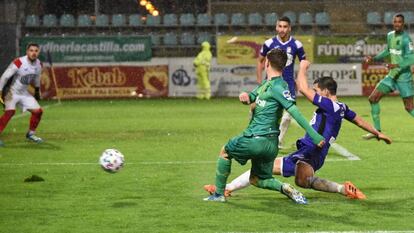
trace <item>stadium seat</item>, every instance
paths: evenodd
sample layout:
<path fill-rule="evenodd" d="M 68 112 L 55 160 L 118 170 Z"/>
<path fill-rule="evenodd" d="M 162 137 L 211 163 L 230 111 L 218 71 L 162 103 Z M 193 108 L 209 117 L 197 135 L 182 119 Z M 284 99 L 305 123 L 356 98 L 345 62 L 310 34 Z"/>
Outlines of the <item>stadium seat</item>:
<path fill-rule="evenodd" d="M 151 26 L 159 26 L 161 22 L 161 20 L 160 16 L 154 16 L 150 14 L 147 14 L 146 21 L 146 25 Z"/>
<path fill-rule="evenodd" d="M 373 26 L 381 25 L 382 24 L 381 19 L 380 13 L 376 12 L 368 12 L 367 17 L 367 24 Z"/>
<path fill-rule="evenodd" d="M 320 13 L 316 13 L 315 18 L 315 22 L 317 26 L 330 26 L 331 22 L 330 21 L 330 15 L 329 17 L 328 13 L 324 12 L 318 12 Z"/>
<path fill-rule="evenodd" d="M 176 34 L 172 32 L 169 32 L 165 34 L 163 38 L 163 44 L 166 45 L 175 45 L 179 44 L 177 42 L 177 36 Z"/>
<path fill-rule="evenodd" d="M 295 25 L 296 23 L 297 18 L 296 20 L 296 14 L 292 11 L 287 11 L 283 13 L 283 16 L 285 16 L 289 18 L 291 22 L 291 25 Z"/>
<path fill-rule="evenodd" d="M 193 33 L 185 32 L 180 35 L 180 43 L 183 45 L 194 45 L 195 43 L 195 35 Z"/>
<path fill-rule="evenodd" d="M 80 27 L 90 27 L 92 24 L 91 18 L 87 15 L 83 14 L 84 15 L 79 15 L 77 19 L 77 25 Z"/>
<path fill-rule="evenodd" d="M 220 26 L 228 25 L 229 23 L 229 19 L 227 15 L 223 13 L 218 13 L 214 15 L 214 21 L 215 25 Z"/>
<path fill-rule="evenodd" d="M 235 13 L 231 15 L 231 25 L 236 26 L 240 26 L 245 25 L 246 22 L 245 15 L 241 13 Z"/>
<path fill-rule="evenodd" d="M 187 14 L 181 14 L 179 19 L 180 23 L 180 25 L 185 26 L 193 26 L 195 23 L 195 19 L 194 15 L 190 13 L 185 13 Z"/>
<path fill-rule="evenodd" d="M 304 12 L 299 14 L 299 21 L 298 21 L 301 26 L 312 26 L 313 24 L 313 17 L 311 13 L 307 12 Z"/>
<path fill-rule="evenodd" d="M 392 25 L 393 21 L 393 17 L 395 13 L 396 12 L 390 11 L 386 12 L 384 14 L 384 21 L 385 25 Z"/>
<path fill-rule="evenodd" d="M 36 15 L 30 15 L 26 16 L 25 22 L 25 26 L 28 27 L 36 27 L 40 26 L 40 21 L 38 16 Z"/>
<path fill-rule="evenodd" d="M 213 38 L 211 34 L 207 32 L 199 32 L 197 35 L 197 44 L 200 44 L 205 41 L 209 42 L 211 45 L 213 42 Z"/>
<path fill-rule="evenodd" d="M 403 14 L 405 19 L 405 23 L 410 25 L 413 24 L 414 24 L 414 12 L 412 11 L 405 11 L 401 13 Z"/>
<path fill-rule="evenodd" d="M 43 16 L 43 26 L 49 27 L 53 27 L 57 26 L 57 19 L 56 15 L 50 14 L 48 14 Z"/>
<path fill-rule="evenodd" d="M 96 25 L 98 27 L 105 27 L 109 26 L 109 17 L 107 15 L 103 14 L 96 16 L 95 26 Z"/>
<path fill-rule="evenodd" d="M 196 19 L 197 19 L 196 21 L 197 25 L 206 26 L 211 25 L 211 20 L 212 22 L 211 16 L 207 15 L 209 14 L 202 13 L 204 14 L 198 14 Z"/>
<path fill-rule="evenodd" d="M 111 18 L 112 26 L 117 27 L 121 27 L 126 26 L 126 18 L 124 14 L 116 14 L 112 15 L 112 20 Z"/>
<path fill-rule="evenodd" d="M 178 18 L 176 14 L 171 13 L 169 14 L 165 14 L 163 18 L 163 25 L 168 26 L 174 26 L 178 25 Z"/>
<path fill-rule="evenodd" d="M 269 26 L 273 26 L 275 25 L 278 18 L 278 15 L 275 13 L 266 13 L 264 18 L 265 24 L 265 25 Z"/>
<path fill-rule="evenodd" d="M 134 26 L 132 27 L 140 26 L 142 25 L 141 16 L 142 15 L 136 14 L 131 14 L 133 15 L 129 15 L 128 22 L 129 22 L 129 26 Z"/>
<path fill-rule="evenodd" d="M 74 27 L 75 25 L 75 19 L 73 15 L 69 14 L 63 14 L 60 18 L 59 23 L 60 21 L 60 26 L 65 27 Z"/>
<path fill-rule="evenodd" d="M 262 15 L 256 12 L 257 13 L 250 13 L 248 16 L 248 24 L 252 26 L 262 25 L 263 18 Z"/>
<path fill-rule="evenodd" d="M 162 43 L 160 43 L 161 41 L 160 36 L 156 34 L 150 34 L 151 40 L 152 45 L 159 45 Z"/>

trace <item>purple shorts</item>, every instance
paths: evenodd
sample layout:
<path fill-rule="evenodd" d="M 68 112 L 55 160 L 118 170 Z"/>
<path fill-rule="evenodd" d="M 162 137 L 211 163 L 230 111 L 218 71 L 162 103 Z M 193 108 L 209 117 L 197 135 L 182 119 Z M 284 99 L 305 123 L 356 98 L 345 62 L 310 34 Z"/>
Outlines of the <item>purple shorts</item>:
<path fill-rule="evenodd" d="M 285 157 L 283 157 L 281 166 L 282 174 L 285 177 L 295 176 L 295 169 L 297 161 L 302 161 L 312 166 L 315 172 L 320 169 L 323 165 L 326 157 L 326 153 L 323 153 L 321 149 L 315 146 L 310 146 L 305 144 L 298 140 L 296 144 L 298 150 L 292 153 Z"/>

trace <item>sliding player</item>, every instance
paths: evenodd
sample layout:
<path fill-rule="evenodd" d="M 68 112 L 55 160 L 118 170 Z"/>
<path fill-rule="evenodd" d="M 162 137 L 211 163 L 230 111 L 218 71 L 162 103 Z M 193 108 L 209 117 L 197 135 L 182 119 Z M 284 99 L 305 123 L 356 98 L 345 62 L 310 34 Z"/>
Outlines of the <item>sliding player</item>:
<path fill-rule="evenodd" d="M 300 68 L 297 82 L 299 91 L 310 101 L 318 107 L 311 122 L 312 127 L 320 134 L 324 136 L 326 143 L 322 148 L 318 148 L 312 141 L 308 134 L 297 141 L 297 148 L 298 150 L 285 157 L 276 159 L 273 168 L 273 174 L 278 175 L 282 175 L 286 177 L 295 176 L 295 183 L 302 188 L 309 188 L 320 191 L 335 193 L 339 193 L 350 198 L 357 199 L 366 199 L 365 195 L 350 182 L 346 182 L 341 184 L 317 177 L 314 173 L 322 167 L 328 152 L 330 145 L 337 139 L 343 118 L 350 121 L 363 129 L 375 135 L 380 140 L 384 140 L 387 144 L 391 144 L 391 139 L 371 126 L 343 103 L 339 102 L 336 96 L 337 84 L 331 77 L 322 77 L 315 80 L 313 89 L 308 88 L 306 73 L 310 63 L 304 59 L 300 64 Z M 251 171 L 247 171 L 226 186 L 226 190 L 225 194 L 229 195 L 231 192 L 249 186 L 248 179 Z M 214 185 L 207 185 L 203 188 L 208 192 L 212 192 L 216 189 Z"/>

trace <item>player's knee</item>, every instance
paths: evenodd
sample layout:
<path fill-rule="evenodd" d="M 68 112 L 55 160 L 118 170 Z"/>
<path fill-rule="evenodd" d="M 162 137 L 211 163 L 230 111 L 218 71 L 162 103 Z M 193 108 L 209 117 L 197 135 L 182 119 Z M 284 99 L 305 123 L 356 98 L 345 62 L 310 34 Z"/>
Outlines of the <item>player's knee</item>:
<path fill-rule="evenodd" d="M 36 109 L 32 111 L 33 114 L 41 116 L 43 113 L 43 109 L 41 108 L 37 109 Z"/>
<path fill-rule="evenodd" d="M 414 108 L 414 106 L 410 105 L 405 105 L 405 110 L 410 113 Z"/>
<path fill-rule="evenodd" d="M 15 114 L 15 110 L 6 110 L 4 114 L 5 115 L 9 117 L 10 118 Z"/>
<path fill-rule="evenodd" d="M 378 102 L 378 98 L 374 95 L 370 95 L 368 99 L 371 104 L 376 103 Z"/>
<path fill-rule="evenodd" d="M 227 159 L 229 159 L 228 156 L 227 152 L 226 152 L 224 147 L 222 147 L 222 148 L 219 155 L 221 158 L 229 160 Z"/>
<path fill-rule="evenodd" d="M 305 188 L 310 188 L 310 183 L 308 177 L 302 176 L 296 176 L 295 179 L 295 184 L 300 187 Z"/>

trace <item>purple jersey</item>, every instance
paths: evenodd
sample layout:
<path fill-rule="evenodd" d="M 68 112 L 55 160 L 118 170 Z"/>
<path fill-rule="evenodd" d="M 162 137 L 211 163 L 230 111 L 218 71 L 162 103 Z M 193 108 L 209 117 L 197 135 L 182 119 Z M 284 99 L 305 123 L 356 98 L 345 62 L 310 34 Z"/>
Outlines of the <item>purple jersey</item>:
<path fill-rule="evenodd" d="M 321 151 L 323 157 L 328 153 L 328 151 L 331 143 L 335 141 L 338 135 L 339 131 L 341 127 L 342 119 L 345 119 L 349 121 L 353 121 L 357 114 L 350 109 L 343 103 L 335 102 L 328 98 L 315 94 L 313 101 L 314 106 L 315 105 L 319 107 L 315 112 L 310 124 L 316 131 L 324 137 L 326 142 Z M 316 147 L 316 145 L 312 143 L 311 137 L 307 134 L 299 141 L 308 146 Z"/>
<path fill-rule="evenodd" d="M 282 75 L 284 79 L 288 84 L 290 93 L 295 100 L 296 97 L 296 88 L 294 78 L 294 61 L 297 56 L 300 61 L 306 59 L 305 52 L 302 43 L 291 36 L 286 42 L 282 42 L 278 35 L 265 41 L 260 51 L 261 56 L 265 57 L 267 53 L 271 50 L 275 48 L 279 48 L 283 50 L 287 53 L 288 59 Z"/>

